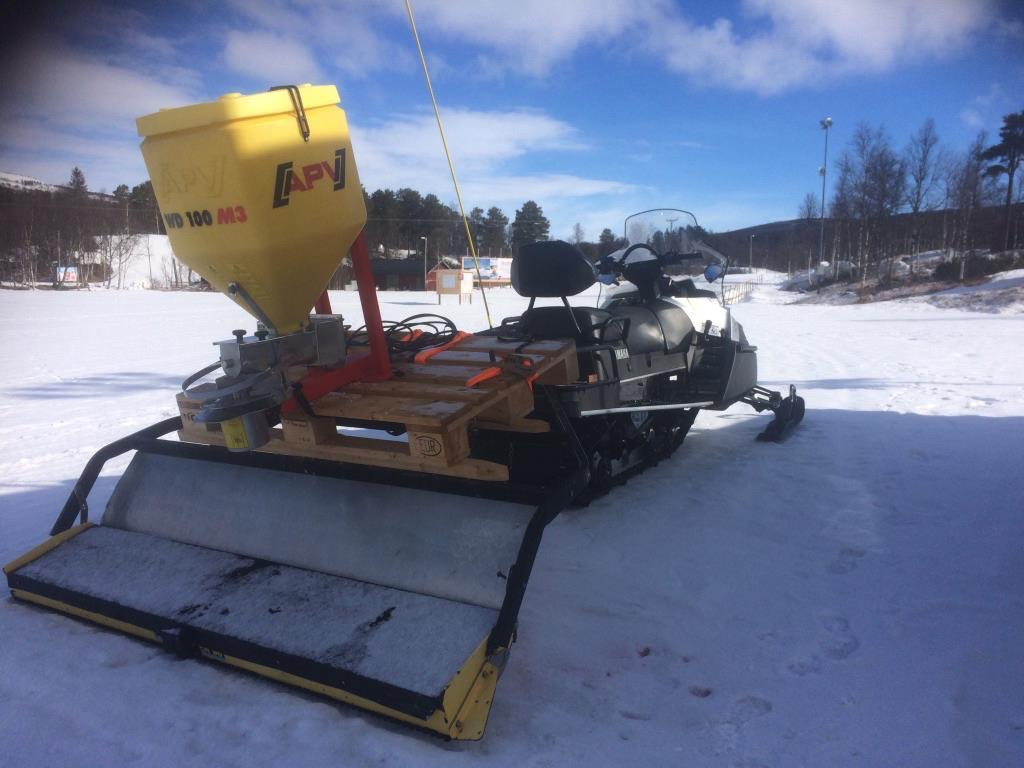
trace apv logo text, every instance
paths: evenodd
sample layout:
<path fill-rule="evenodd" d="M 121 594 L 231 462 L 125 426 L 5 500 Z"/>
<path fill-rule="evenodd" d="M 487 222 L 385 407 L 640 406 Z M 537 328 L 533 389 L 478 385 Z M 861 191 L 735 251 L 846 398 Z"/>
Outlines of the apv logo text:
<path fill-rule="evenodd" d="M 333 191 L 337 191 L 345 188 L 346 151 L 343 147 L 335 152 L 333 167 L 328 160 L 301 166 L 301 177 L 293 168 L 293 161 L 277 165 L 273 207 L 278 208 L 289 204 L 289 197 L 292 192 L 303 192 L 311 190 L 317 182 L 326 177 L 333 182 Z"/>

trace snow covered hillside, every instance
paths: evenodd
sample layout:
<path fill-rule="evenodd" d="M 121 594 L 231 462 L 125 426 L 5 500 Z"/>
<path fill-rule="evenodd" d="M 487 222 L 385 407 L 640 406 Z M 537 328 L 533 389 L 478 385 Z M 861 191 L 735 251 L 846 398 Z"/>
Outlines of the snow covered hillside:
<path fill-rule="evenodd" d="M 519 637 L 500 682 L 484 742 L 452 744 L 213 663 L 178 660 L 154 646 L 4 598 L 0 600 L 0 764 L 11 765 L 281 766 L 525 766 L 1024 766 L 1024 474 L 1023 314 L 978 313 L 916 301 L 840 306 L 790 305 L 776 289 L 764 286 L 733 310 L 759 351 L 761 382 L 778 389 L 793 381 L 807 399 L 807 417 L 792 439 L 781 445 L 754 442 L 768 418 L 742 408 L 701 415 L 679 453 L 588 507 L 562 514 L 545 536 L 520 618 Z M 25 291 L 0 293 L 0 346 L 8 357 L 0 393 L 0 561 L 6 562 L 42 541 L 88 456 L 109 441 L 176 412 L 173 395 L 183 377 L 215 359 L 213 341 L 254 323 L 225 297 L 211 293 Z M 383 315 L 392 319 L 438 310 L 435 300 L 416 293 L 380 293 Z M 447 303 L 439 309 L 470 331 L 486 324 L 478 296 L 470 306 Z M 494 320 L 518 313 L 526 303 L 505 289 L 489 293 Z M 89 502 L 97 518 L 123 461 L 102 478 Z M 333 293 L 334 307 L 356 325 L 362 323 L 355 295 Z"/>
<path fill-rule="evenodd" d="M 0 187 L 15 189 L 21 191 L 34 191 L 55 192 L 63 188 L 59 186 L 46 183 L 36 178 L 14 173 L 0 171 Z"/>
<path fill-rule="evenodd" d="M 1015 313 L 1024 312 L 1024 269 L 1017 269 L 994 274 L 986 282 L 979 285 L 955 287 L 933 295 L 928 300 L 934 305 L 944 307 L 952 307 L 984 312 Z"/>

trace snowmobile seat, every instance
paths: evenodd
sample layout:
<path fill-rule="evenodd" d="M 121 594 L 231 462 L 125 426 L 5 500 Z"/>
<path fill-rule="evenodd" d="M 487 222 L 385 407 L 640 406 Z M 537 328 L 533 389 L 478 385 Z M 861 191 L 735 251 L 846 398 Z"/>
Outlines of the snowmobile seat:
<path fill-rule="evenodd" d="M 517 293 L 530 298 L 529 308 L 520 318 L 520 329 L 529 336 L 542 339 L 570 338 L 580 346 L 621 341 L 626 334 L 625 323 L 611 322 L 612 314 L 602 309 L 570 306 L 566 297 L 580 293 L 596 283 L 596 271 L 594 266 L 577 248 L 563 241 L 542 241 L 522 246 L 513 260 L 511 271 L 512 284 Z M 534 307 L 537 297 L 562 299 L 563 307 Z"/>
<path fill-rule="evenodd" d="M 526 335 L 539 339 L 572 339 L 580 346 L 618 342 L 626 338 L 624 322 L 610 322 L 614 316 L 610 311 L 587 307 L 572 307 L 570 312 L 565 306 L 551 306 L 549 307 L 533 307 L 524 312 L 520 319 L 520 328 Z"/>
<path fill-rule="evenodd" d="M 543 241 L 521 246 L 512 263 L 511 272 L 512 285 L 519 295 L 530 298 L 545 297 L 565 297 L 581 293 L 596 282 L 596 271 L 594 266 L 577 248 L 563 241 Z"/>

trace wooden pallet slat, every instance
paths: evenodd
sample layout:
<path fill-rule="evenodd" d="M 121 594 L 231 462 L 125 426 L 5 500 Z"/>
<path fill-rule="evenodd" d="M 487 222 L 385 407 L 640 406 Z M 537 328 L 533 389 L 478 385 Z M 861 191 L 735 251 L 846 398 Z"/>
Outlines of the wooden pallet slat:
<path fill-rule="evenodd" d="M 547 361 L 547 356 L 541 354 L 517 353 L 512 349 L 493 351 L 494 358 L 493 360 L 489 351 L 451 349 L 439 353 L 431 357 L 428 364 L 435 365 L 439 364 L 472 365 L 483 367 L 494 365 L 500 365 L 504 358 L 514 354 L 521 358 L 528 358 L 536 366 L 541 365 Z"/>
<path fill-rule="evenodd" d="M 382 382 L 358 382 L 346 386 L 345 392 L 369 395 L 386 395 L 396 397 L 406 397 L 422 400 L 433 398 L 438 400 L 474 403 L 480 403 L 496 396 L 494 389 L 479 387 L 470 388 L 463 385 L 447 382 L 429 382 L 408 380 L 404 377 Z"/>
<path fill-rule="evenodd" d="M 285 438 L 282 429 L 271 429 L 271 441 L 258 450 L 267 453 L 298 456 L 348 463 L 361 464 L 456 477 L 498 482 L 507 481 L 509 477 L 508 467 L 498 463 L 476 459 L 466 459 L 451 465 L 423 461 L 409 454 L 404 442 L 375 439 L 360 438 L 357 446 L 345 442 L 347 438 L 338 438 L 337 442 L 307 445 L 293 442 Z M 197 436 L 194 431 L 182 430 L 177 434 L 182 441 L 224 446 L 224 440 L 220 432 L 210 432 Z"/>
<path fill-rule="evenodd" d="M 394 422 L 425 427 L 442 427 L 463 415 L 464 405 L 454 401 L 407 398 L 357 394 L 342 391 L 328 394 L 314 402 L 313 409 L 318 415 L 372 421 Z"/>
<path fill-rule="evenodd" d="M 508 466 L 470 458 L 469 430 L 475 426 L 483 429 L 540 433 L 550 431 L 550 426 L 542 420 L 527 418 L 534 408 L 532 385 L 520 373 L 510 370 L 470 388 L 465 382 L 512 354 L 525 355 L 533 362 L 537 383 L 557 384 L 575 381 L 578 375 L 575 348 L 572 342 L 546 341 L 529 343 L 506 342 L 491 336 L 471 336 L 455 348 L 433 355 L 426 364 L 405 360 L 395 360 L 395 377 L 385 382 L 356 382 L 311 403 L 315 416 L 295 412 L 283 418 L 280 428 L 271 429 L 271 439 L 260 451 L 400 468 L 429 473 L 498 481 L 508 480 Z M 178 403 L 183 419 L 181 440 L 223 445 L 224 441 L 219 425 L 196 422 L 194 417 L 200 405 L 179 394 Z M 408 439 L 397 441 L 338 432 L 336 419 L 404 425 Z"/>

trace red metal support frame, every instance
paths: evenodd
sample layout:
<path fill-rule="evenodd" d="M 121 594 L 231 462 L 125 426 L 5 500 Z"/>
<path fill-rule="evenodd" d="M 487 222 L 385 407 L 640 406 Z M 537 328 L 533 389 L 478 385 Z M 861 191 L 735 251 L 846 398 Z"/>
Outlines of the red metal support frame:
<path fill-rule="evenodd" d="M 364 321 L 370 347 L 370 354 L 374 361 L 373 369 L 379 381 L 391 378 L 391 366 L 387 340 L 385 336 L 377 295 L 364 233 L 361 231 L 351 249 L 353 269 L 357 284 Z"/>
<path fill-rule="evenodd" d="M 333 314 L 330 300 L 327 288 L 325 288 L 314 304 L 314 312 L 317 314 L 324 314 L 326 315 Z"/>
<path fill-rule="evenodd" d="M 345 365 L 339 368 L 327 369 L 312 367 L 301 383 L 303 396 L 311 402 L 349 383 L 357 381 L 381 381 L 391 378 L 392 372 L 388 343 L 384 330 L 365 237 L 361 231 L 350 250 L 369 346 L 368 354 L 350 355 Z M 319 314 L 331 314 L 330 300 L 325 289 L 315 304 L 314 310 Z M 282 413 L 287 414 L 299 409 L 299 405 L 293 396 L 282 404 Z"/>

